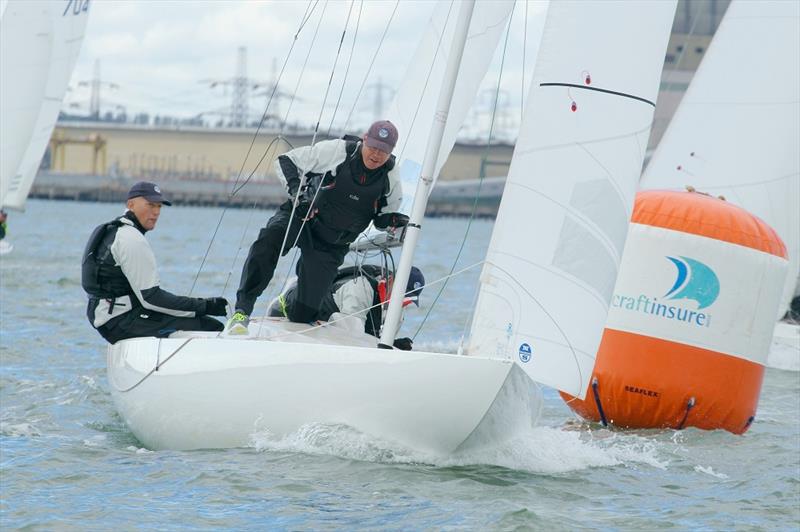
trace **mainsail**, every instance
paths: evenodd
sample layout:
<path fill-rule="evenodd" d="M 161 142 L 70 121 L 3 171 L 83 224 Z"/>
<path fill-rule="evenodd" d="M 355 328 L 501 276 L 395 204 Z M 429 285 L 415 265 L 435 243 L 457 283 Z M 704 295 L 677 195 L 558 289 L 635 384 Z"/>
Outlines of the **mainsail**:
<path fill-rule="evenodd" d="M 521 129 L 481 277 L 478 299 L 466 351 L 470 354 L 515 359 L 534 380 L 581 398 L 585 395 L 618 270 L 651 125 L 667 41 L 675 9 L 676 2 L 617 2 L 575 1 L 550 4 Z"/>
<path fill-rule="evenodd" d="M 407 213 L 411 211 L 417 182 L 422 168 L 423 159 L 428 148 L 431 128 L 431 118 L 434 114 L 436 102 L 443 79 L 455 30 L 454 21 L 458 7 L 458 3 L 440 2 L 432 14 L 428 27 L 417 49 L 406 74 L 388 111 L 387 118 L 397 125 L 401 135 L 395 151 L 399 156 L 404 195 L 401 210 Z M 435 180 L 455 144 L 456 138 L 488 69 L 500 38 L 507 26 L 514 4 L 514 0 L 490 1 L 478 1 L 475 4 L 464 51 L 465 60 L 460 67 L 434 174 Z"/>
<path fill-rule="evenodd" d="M 761 218 L 776 230 L 786 244 L 790 262 L 781 311 L 781 316 L 799 285 L 800 269 L 800 119 L 800 3 L 791 1 L 732 1 L 708 50 L 644 174 L 641 185 L 645 189 L 681 189 L 688 184 L 700 191 L 722 196 Z"/>
<path fill-rule="evenodd" d="M 24 205 L 57 119 L 62 100 L 80 50 L 88 17 L 89 0 L 36 1 L 10 0 L 3 5 L 0 23 L 0 139 L 0 207 L 22 209 Z"/>
<path fill-rule="evenodd" d="M 398 128 L 400 136 L 394 152 L 397 156 L 403 188 L 403 199 L 400 212 L 411 213 L 424 158 L 430 143 L 431 123 L 455 34 L 455 18 L 461 3 L 443 2 L 438 3 L 386 115 Z M 470 59 L 463 62 L 459 71 L 433 176 L 435 182 L 456 141 L 457 136 L 485 76 L 514 6 L 514 0 L 478 0 L 475 4 L 463 54 Z M 357 248 L 368 246 L 367 242 L 384 242 L 387 234 L 370 228 L 352 247 Z M 536 32 L 534 23 L 532 33 Z"/>

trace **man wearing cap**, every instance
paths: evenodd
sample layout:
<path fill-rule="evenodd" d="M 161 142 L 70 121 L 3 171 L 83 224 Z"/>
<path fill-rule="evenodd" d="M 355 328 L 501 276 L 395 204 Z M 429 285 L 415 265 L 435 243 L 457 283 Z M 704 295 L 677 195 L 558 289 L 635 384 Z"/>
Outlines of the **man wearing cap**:
<path fill-rule="evenodd" d="M 388 303 L 391 292 L 392 275 L 388 274 L 383 267 L 372 264 L 363 264 L 356 266 L 349 266 L 340 268 L 329 292 L 323 299 L 316 319 L 323 321 L 346 319 L 355 319 L 360 321 L 360 330 L 379 338 L 384 317 L 383 312 Z M 425 285 L 425 279 L 420 269 L 412 265 L 407 284 L 405 296 L 402 305 L 404 309 L 411 304 L 419 306 L 419 297 Z M 269 309 L 269 315 L 276 317 L 281 316 L 288 317 L 289 310 L 294 303 L 296 294 L 296 285 L 292 285 L 272 302 Z M 396 338 L 393 346 L 402 350 L 411 350 L 413 341 L 409 338 Z"/>
<path fill-rule="evenodd" d="M 84 251 L 82 266 L 82 285 L 88 296 L 87 317 L 94 328 L 111 344 L 126 338 L 149 336 L 164 337 L 178 330 L 221 331 L 224 324 L 208 316 L 225 316 L 227 303 L 223 297 L 201 298 L 177 296 L 161 288 L 154 254 L 145 236 L 146 232 L 154 229 L 163 205 L 172 205 L 164 197 L 157 185 L 147 182 L 138 182 L 132 187 L 127 196 L 126 211 L 122 216 L 95 228 Z"/>
<path fill-rule="evenodd" d="M 291 199 L 284 203 L 261 231 L 251 247 L 243 269 L 237 296 L 236 311 L 228 324 L 229 334 L 246 334 L 250 315 L 256 301 L 271 280 L 279 258 L 296 245 L 300 248 L 301 256 L 297 265 L 298 285 L 295 303 L 289 311 L 289 320 L 297 322 L 309 322 L 314 320 L 324 296 L 328 293 L 350 245 L 372 222 L 379 229 L 392 231 L 407 224 L 408 217 L 398 212 L 402 194 L 399 176 L 395 168 L 395 158 L 391 154 L 398 140 L 398 131 L 391 122 L 384 120 L 373 123 L 361 138 L 349 136 L 294 149 L 278 157 L 275 166 L 277 176 L 284 182 Z M 306 185 L 301 188 L 302 175 L 306 175 Z"/>

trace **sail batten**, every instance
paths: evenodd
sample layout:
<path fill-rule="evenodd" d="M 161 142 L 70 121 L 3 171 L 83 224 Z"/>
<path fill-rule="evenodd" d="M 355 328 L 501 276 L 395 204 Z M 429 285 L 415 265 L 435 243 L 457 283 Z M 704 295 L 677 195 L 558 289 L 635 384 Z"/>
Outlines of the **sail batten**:
<path fill-rule="evenodd" d="M 608 2 L 577 1 L 550 4 L 526 109 L 482 275 L 477 304 L 466 350 L 468 354 L 514 359 L 535 381 L 581 397 L 585 394 L 604 325 L 623 249 L 660 81 L 661 68 L 676 2 Z"/>

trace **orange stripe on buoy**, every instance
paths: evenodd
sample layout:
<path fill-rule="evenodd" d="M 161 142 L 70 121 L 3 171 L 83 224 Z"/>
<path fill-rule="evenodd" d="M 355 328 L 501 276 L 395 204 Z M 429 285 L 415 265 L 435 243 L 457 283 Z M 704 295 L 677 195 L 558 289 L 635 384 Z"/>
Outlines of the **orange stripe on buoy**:
<path fill-rule="evenodd" d="M 748 429 L 755 415 L 765 367 L 743 359 L 673 342 L 610 329 L 605 329 L 593 376 L 597 378 L 599 395 L 605 416 L 609 423 L 622 428 L 681 428 L 691 426 L 703 429 L 724 429 L 740 435 Z M 586 419 L 600 422 L 600 415 L 591 388 L 583 401 L 562 392 L 561 396 L 573 410 Z M 688 407 L 693 398 L 694 404 Z"/>

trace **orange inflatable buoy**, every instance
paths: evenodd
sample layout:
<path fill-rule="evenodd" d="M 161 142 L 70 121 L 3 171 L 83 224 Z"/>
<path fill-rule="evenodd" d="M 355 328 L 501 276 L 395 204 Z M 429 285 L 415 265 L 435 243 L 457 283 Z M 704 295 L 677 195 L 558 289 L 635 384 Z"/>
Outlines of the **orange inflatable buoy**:
<path fill-rule="evenodd" d="M 637 196 L 607 322 L 585 401 L 561 393 L 568 405 L 583 418 L 627 428 L 679 428 L 724 429 L 739 435 L 747 430 L 754 418 L 788 262 L 785 245 L 771 227 L 746 211 L 719 198 L 692 192 L 642 191 Z"/>

